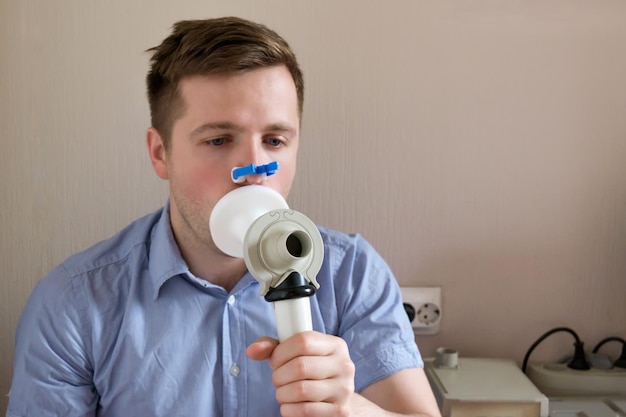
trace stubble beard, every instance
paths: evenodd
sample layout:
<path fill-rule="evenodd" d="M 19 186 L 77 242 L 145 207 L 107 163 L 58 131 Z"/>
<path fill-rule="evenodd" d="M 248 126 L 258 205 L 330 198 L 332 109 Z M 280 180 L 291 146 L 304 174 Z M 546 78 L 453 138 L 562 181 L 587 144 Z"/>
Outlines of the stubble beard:
<path fill-rule="evenodd" d="M 191 201 L 181 195 L 176 184 L 171 182 L 171 188 L 170 193 L 172 202 L 175 206 L 176 213 L 172 219 L 172 225 L 175 237 L 179 246 L 183 251 L 206 252 L 207 256 L 211 254 L 224 256 L 225 254 L 218 249 L 210 233 L 209 220 L 212 208 L 210 204 L 197 201 Z"/>

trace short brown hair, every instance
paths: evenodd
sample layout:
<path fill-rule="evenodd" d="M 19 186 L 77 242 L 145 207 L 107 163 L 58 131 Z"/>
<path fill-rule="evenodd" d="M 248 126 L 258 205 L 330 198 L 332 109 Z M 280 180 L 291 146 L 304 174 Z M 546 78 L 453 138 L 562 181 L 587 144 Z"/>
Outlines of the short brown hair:
<path fill-rule="evenodd" d="M 295 83 L 298 100 L 298 112 L 302 115 L 304 96 L 304 86 L 303 77 L 295 56 L 287 42 L 275 32 L 263 25 L 236 17 L 224 17 L 212 19 L 179 21 L 173 25 L 172 32 L 160 45 L 146 50 L 152 53 L 150 69 L 146 79 L 152 126 L 160 132 L 167 150 L 169 146 L 172 127 L 175 120 L 182 116 L 185 110 L 179 90 L 179 81 L 187 76 L 217 74 L 233 74 L 276 65 L 286 65 Z"/>

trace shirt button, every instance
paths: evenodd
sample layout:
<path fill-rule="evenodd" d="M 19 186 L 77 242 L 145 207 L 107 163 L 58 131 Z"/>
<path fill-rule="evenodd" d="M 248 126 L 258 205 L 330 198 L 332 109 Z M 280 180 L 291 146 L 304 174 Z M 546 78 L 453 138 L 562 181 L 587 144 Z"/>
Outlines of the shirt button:
<path fill-rule="evenodd" d="M 233 364 L 230 368 L 229 371 L 232 376 L 237 377 L 240 373 L 240 368 L 237 364 Z"/>
<path fill-rule="evenodd" d="M 229 305 L 233 305 L 235 303 L 235 299 L 236 300 L 234 295 L 230 295 L 227 301 L 227 302 Z"/>

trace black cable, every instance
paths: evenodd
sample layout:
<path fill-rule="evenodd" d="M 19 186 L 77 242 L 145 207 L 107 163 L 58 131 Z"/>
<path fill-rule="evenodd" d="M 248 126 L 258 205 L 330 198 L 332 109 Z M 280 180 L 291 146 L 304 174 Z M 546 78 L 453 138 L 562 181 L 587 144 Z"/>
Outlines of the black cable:
<path fill-rule="evenodd" d="M 597 353 L 601 346 L 608 342 L 615 341 L 620 342 L 624 345 L 626 345 L 626 340 L 620 337 L 607 337 L 599 342 L 595 347 L 592 352 Z"/>
<path fill-rule="evenodd" d="M 615 361 L 613 365 L 620 368 L 626 368 L 626 340 L 620 337 L 616 337 L 608 337 L 600 341 L 595 347 L 592 352 L 597 353 L 601 346 L 608 342 L 615 341 L 622 343 L 622 351 L 620 357 Z"/>
<path fill-rule="evenodd" d="M 552 334 L 563 331 L 571 334 L 575 339 L 574 345 L 575 349 L 574 356 L 567 366 L 573 369 L 584 370 L 591 369 L 585 358 L 583 347 L 583 343 L 575 332 L 569 328 L 565 327 L 559 327 L 550 330 L 537 339 L 529 348 L 524 358 L 522 366 L 522 370 L 525 374 L 530 355 L 535 348 L 544 340 Z"/>

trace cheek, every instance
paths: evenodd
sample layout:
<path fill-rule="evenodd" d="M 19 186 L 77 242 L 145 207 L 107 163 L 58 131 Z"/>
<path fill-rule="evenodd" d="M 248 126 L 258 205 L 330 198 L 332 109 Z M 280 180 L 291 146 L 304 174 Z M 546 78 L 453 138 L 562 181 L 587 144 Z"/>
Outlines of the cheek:
<path fill-rule="evenodd" d="M 201 199 L 211 199 L 213 195 L 220 193 L 230 180 L 230 173 L 228 170 L 208 164 L 198 163 L 188 163 L 182 167 L 178 166 L 177 171 L 175 176 L 180 186 L 184 187 L 187 193 L 192 194 L 196 194 Z"/>
<path fill-rule="evenodd" d="M 283 196 L 286 196 L 289 192 L 293 183 L 295 175 L 296 170 L 295 163 L 291 163 L 287 164 L 282 164 L 279 171 L 280 175 L 277 176 L 276 181 L 276 186 Z"/>

